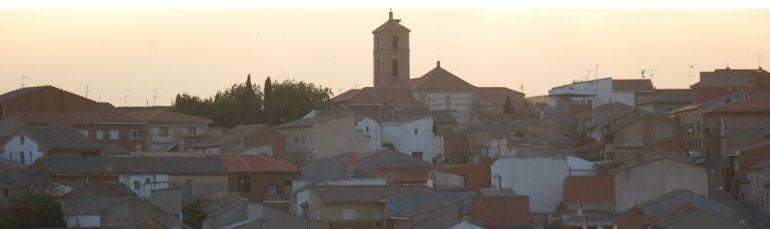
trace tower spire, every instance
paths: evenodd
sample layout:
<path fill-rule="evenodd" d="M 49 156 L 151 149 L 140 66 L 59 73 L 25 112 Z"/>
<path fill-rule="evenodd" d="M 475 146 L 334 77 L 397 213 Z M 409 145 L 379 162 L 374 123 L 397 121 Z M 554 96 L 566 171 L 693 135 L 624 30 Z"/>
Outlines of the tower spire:
<path fill-rule="evenodd" d="M 393 20 L 393 15 L 392 8 L 390 8 L 389 13 L 389 20 Z"/>

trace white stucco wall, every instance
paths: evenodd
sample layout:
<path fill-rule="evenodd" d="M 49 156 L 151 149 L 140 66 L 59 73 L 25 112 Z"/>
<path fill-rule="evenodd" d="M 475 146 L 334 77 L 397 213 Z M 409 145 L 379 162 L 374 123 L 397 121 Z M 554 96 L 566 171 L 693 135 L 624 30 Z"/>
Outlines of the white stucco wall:
<path fill-rule="evenodd" d="M 493 187 L 498 187 L 498 175 L 500 178 L 500 182 L 503 188 L 510 188 L 519 195 L 525 195 L 529 196 L 530 204 L 530 211 L 536 213 L 547 213 L 555 211 L 557 207 L 563 198 L 563 180 L 568 176 L 569 168 L 566 158 L 545 157 L 519 158 L 503 157 L 494 162 L 491 167 L 491 178 Z"/>
<path fill-rule="evenodd" d="M 416 95 L 414 97 L 426 104 L 430 110 L 447 110 L 452 111 L 455 118 L 459 126 L 467 126 L 470 121 L 471 113 L 471 105 L 473 97 L 473 93 L 444 93 L 435 92 L 431 93 L 427 93 L 425 98 L 423 99 Z"/>
<path fill-rule="evenodd" d="M 596 175 L 596 171 L 594 166 L 594 162 L 588 161 L 577 157 L 571 156 L 567 156 L 567 160 L 570 170 L 570 176 L 592 176 Z"/>
<path fill-rule="evenodd" d="M 386 122 L 382 124 L 382 143 L 392 143 L 398 151 L 402 152 L 410 156 L 412 152 L 422 152 L 422 160 L 430 162 L 437 156 L 437 152 L 434 146 L 434 137 L 432 131 L 432 126 L 433 122 L 432 117 L 428 116 L 418 119 L 401 122 Z"/>
<path fill-rule="evenodd" d="M 549 97 L 547 101 L 549 107 L 556 107 L 556 101 L 555 97 L 550 97 L 551 96 L 570 94 L 590 95 L 594 97 L 589 98 L 593 101 L 593 108 L 610 103 L 612 99 L 613 90 L 612 85 L 612 78 L 607 78 L 605 79 L 599 79 L 598 81 L 592 80 L 588 81 L 578 82 L 560 87 L 552 88 L 548 93 Z"/>
<path fill-rule="evenodd" d="M 63 217 L 65 221 L 68 228 L 89 227 L 97 227 L 101 226 L 100 221 L 100 216 L 98 215 L 75 215 L 73 216 L 65 216 Z"/>
<path fill-rule="evenodd" d="M 672 191 L 679 189 L 688 190 L 701 195 L 708 196 L 708 173 L 704 168 L 667 159 L 663 159 L 618 171 L 615 175 L 616 212 L 624 212 L 637 204 L 645 202 Z"/>
<path fill-rule="evenodd" d="M 43 156 L 43 152 L 40 152 L 39 149 L 38 144 L 31 139 L 26 136 L 23 146 L 21 143 L 21 137 L 18 135 L 14 135 L 8 143 L 3 146 L 3 153 L 1 157 L 2 159 L 15 162 L 21 164 L 31 165 L 36 159 Z M 22 164 L 21 155 L 22 153 L 24 156 L 24 161 Z"/>
<path fill-rule="evenodd" d="M 632 107 L 635 107 L 635 95 L 634 93 L 622 92 L 613 92 L 611 98 L 611 102 L 619 102 L 628 105 Z"/>
<path fill-rule="evenodd" d="M 144 199 L 149 198 L 153 190 L 160 189 L 165 189 L 169 188 L 169 175 L 165 174 L 135 174 L 131 175 L 119 175 L 119 181 L 135 193 L 136 193 L 139 198 Z M 139 189 L 136 189 L 134 182 L 139 182 Z"/>
<path fill-rule="evenodd" d="M 356 127 L 355 131 L 362 133 L 366 136 L 368 135 L 370 140 L 369 149 L 373 151 L 382 147 L 382 139 L 381 135 L 382 129 L 381 125 L 376 121 L 372 119 L 367 117 L 360 120 L 356 123 Z"/>

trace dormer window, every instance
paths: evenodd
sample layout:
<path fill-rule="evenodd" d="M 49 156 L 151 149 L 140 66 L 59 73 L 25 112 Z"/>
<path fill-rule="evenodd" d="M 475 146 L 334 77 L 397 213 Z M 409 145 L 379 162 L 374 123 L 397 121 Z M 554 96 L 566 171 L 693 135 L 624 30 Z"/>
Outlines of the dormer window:
<path fill-rule="evenodd" d="M 393 36 L 392 39 L 392 48 L 394 49 L 398 49 L 398 45 L 399 39 L 397 36 Z"/>

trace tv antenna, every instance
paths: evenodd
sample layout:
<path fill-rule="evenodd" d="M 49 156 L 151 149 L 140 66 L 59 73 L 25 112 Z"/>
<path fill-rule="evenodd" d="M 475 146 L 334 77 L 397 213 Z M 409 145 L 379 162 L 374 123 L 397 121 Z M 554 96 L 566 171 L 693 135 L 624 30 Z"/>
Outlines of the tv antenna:
<path fill-rule="evenodd" d="M 694 67 L 693 65 L 689 65 L 688 79 L 688 83 L 691 83 L 692 81 L 692 71 Z"/>
<path fill-rule="evenodd" d="M 25 86 L 25 80 L 31 76 L 23 75 L 21 77 L 21 88 L 24 88 Z"/>
<path fill-rule="evenodd" d="M 85 97 L 88 98 L 89 91 L 90 92 L 91 92 L 89 87 L 90 86 L 86 85 L 85 90 Z"/>
<path fill-rule="evenodd" d="M 128 94 L 124 95 L 124 106 L 127 106 L 127 98 L 132 94 Z"/>

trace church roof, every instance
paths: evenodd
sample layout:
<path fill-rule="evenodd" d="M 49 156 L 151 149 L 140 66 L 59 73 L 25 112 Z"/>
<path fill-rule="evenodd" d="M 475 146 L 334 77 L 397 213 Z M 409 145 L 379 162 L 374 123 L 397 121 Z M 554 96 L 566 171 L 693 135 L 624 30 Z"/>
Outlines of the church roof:
<path fill-rule="evenodd" d="M 477 87 L 465 81 L 459 77 L 442 68 L 438 62 L 436 67 L 421 77 L 408 80 L 397 83 L 396 86 L 405 86 L 414 90 L 466 90 L 473 91 L 477 90 Z"/>
<path fill-rule="evenodd" d="M 389 20 L 384 23 L 374 30 L 373 33 L 382 32 L 410 32 L 410 30 L 404 26 L 400 24 L 401 19 L 393 19 L 393 14 L 391 11 L 389 14 Z"/>

